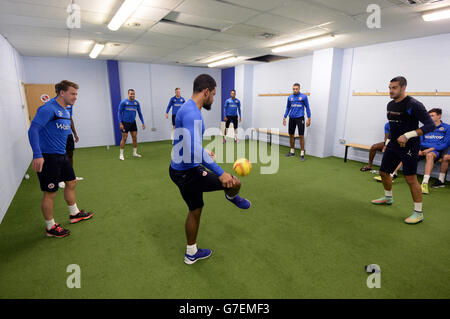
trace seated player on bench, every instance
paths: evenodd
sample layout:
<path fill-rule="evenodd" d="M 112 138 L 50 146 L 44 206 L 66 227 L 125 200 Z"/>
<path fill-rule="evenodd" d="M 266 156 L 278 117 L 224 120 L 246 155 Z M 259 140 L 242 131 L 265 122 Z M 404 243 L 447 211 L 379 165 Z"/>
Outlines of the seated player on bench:
<path fill-rule="evenodd" d="M 423 181 L 421 185 L 422 193 L 425 194 L 429 194 L 428 182 L 435 162 L 439 160 L 443 152 L 448 146 L 450 139 L 450 126 L 447 124 L 442 122 L 441 119 L 442 110 L 438 108 L 433 108 L 428 112 L 433 120 L 436 127 L 434 131 L 421 136 L 421 141 L 419 155 L 420 159 L 426 159 Z"/>
<path fill-rule="evenodd" d="M 438 188 L 445 187 L 445 184 L 446 174 L 448 170 L 450 159 L 450 145 L 448 145 L 448 149 L 447 152 L 442 152 L 445 154 L 442 158 L 442 161 L 440 167 L 439 179 L 435 181 L 435 182 L 432 186 L 432 188 Z"/>

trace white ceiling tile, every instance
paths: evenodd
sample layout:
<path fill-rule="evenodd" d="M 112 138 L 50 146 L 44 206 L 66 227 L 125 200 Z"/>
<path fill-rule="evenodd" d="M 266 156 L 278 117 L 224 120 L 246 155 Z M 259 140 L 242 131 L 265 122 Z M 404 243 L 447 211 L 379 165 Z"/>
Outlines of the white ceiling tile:
<path fill-rule="evenodd" d="M 167 48 L 153 47 L 149 46 L 133 45 L 129 45 L 126 49 L 121 52 L 119 56 L 122 57 L 130 56 L 131 57 L 136 57 L 140 56 L 145 57 L 152 58 L 165 55 L 172 52 L 172 50 Z"/>
<path fill-rule="evenodd" d="M 187 24 L 199 26 L 221 30 L 232 25 L 234 23 L 229 21 L 218 19 L 207 18 L 199 16 L 183 13 L 172 11 L 166 18 L 166 19 L 177 22 Z"/>
<path fill-rule="evenodd" d="M 158 21 L 166 16 L 170 11 L 171 10 L 165 9 L 164 9 L 148 6 L 141 5 L 130 18 L 132 20 L 147 20 Z"/>
<path fill-rule="evenodd" d="M 222 2 L 211 0 L 186 0 L 176 8 L 176 11 L 183 13 L 200 16 L 208 18 L 216 19 L 220 19 L 237 23 L 243 22 L 254 16 L 260 12 L 253 10 L 244 8 Z"/>
<path fill-rule="evenodd" d="M 148 6 L 165 9 L 172 10 L 178 6 L 178 5 L 184 1 L 185 0 L 144 0 L 142 4 L 143 5 Z"/>
<path fill-rule="evenodd" d="M 334 9 L 339 12 L 343 12 L 351 15 L 355 15 L 367 12 L 367 8 L 370 4 L 374 4 L 378 5 L 382 8 L 391 7 L 395 5 L 386 0 L 344 0 L 346 1 L 338 0 L 313 0 L 312 2 L 323 6 L 327 8 Z"/>
<path fill-rule="evenodd" d="M 290 33 L 304 29 L 310 27 L 310 25 L 291 19 L 283 17 L 276 15 L 265 13 L 263 13 L 252 18 L 247 21 L 246 20 L 246 24 L 265 28 L 264 27 L 282 32 Z"/>
<path fill-rule="evenodd" d="M 242 24 L 237 24 L 228 29 L 223 33 L 230 34 L 242 37 L 246 37 L 250 39 L 256 39 L 260 36 L 265 33 L 270 33 L 275 35 L 279 35 L 279 32 L 276 31 L 271 29 L 253 26 Z"/>
<path fill-rule="evenodd" d="M 212 31 L 192 27 L 188 27 L 176 25 L 171 23 L 159 22 L 151 28 L 151 31 L 164 34 L 181 37 L 185 37 L 199 39 L 206 39 L 216 32 Z"/>
<path fill-rule="evenodd" d="M 197 43 L 199 40 L 174 36 L 171 36 L 159 33 L 149 31 L 142 36 L 137 40 L 136 39 L 135 44 L 144 45 L 156 46 L 165 48 L 178 49 L 184 48 L 190 44 Z"/>
<path fill-rule="evenodd" d="M 341 15 L 337 11 L 330 9 L 324 8 L 323 6 L 298 0 L 293 2 L 286 3 L 286 4 L 271 11 L 271 13 L 296 20 L 300 21 L 300 22 L 312 25 L 316 25 L 324 23 L 338 19 Z"/>
<path fill-rule="evenodd" d="M 226 2 L 232 3 L 241 6 L 260 11 L 267 11 L 275 8 L 281 5 L 287 1 L 262 0 L 226 0 Z"/>

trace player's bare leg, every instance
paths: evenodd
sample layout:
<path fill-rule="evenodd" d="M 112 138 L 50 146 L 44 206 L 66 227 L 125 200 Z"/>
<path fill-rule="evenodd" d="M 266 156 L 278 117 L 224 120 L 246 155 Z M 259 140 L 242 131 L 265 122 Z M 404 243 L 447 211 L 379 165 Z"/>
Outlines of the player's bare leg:
<path fill-rule="evenodd" d="M 133 132 L 131 132 L 132 139 L 133 145 L 133 156 L 136 157 L 142 157 L 141 155 L 137 153 L 137 144 L 138 146 L 137 137 L 137 131 Z"/>
<path fill-rule="evenodd" d="M 126 142 L 128 135 L 128 133 L 126 133 L 122 132 L 122 139 L 120 143 L 120 154 L 119 158 L 120 160 L 124 160 L 124 156 L 123 154 Z"/>

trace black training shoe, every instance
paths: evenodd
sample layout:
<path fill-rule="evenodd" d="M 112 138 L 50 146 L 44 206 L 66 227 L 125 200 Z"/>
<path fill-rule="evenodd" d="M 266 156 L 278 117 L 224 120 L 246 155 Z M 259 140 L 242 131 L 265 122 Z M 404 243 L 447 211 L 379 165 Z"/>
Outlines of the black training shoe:
<path fill-rule="evenodd" d="M 94 212 L 85 212 L 84 210 L 80 210 L 78 214 L 72 216 L 71 214 L 70 217 L 70 222 L 71 224 L 81 222 L 79 221 L 90 219 L 94 214 Z"/>
<path fill-rule="evenodd" d="M 393 175 L 393 180 L 397 178 L 399 176 L 396 174 Z"/>
<path fill-rule="evenodd" d="M 295 153 L 289 153 L 284 156 L 288 157 L 292 157 L 295 156 Z"/>
<path fill-rule="evenodd" d="M 301 161 L 305 161 L 305 157 L 304 156 L 300 156 L 300 159 Z"/>
<path fill-rule="evenodd" d="M 70 234 L 70 230 L 62 228 L 57 222 L 55 225 L 54 224 L 50 230 L 46 229 L 46 235 L 49 237 L 54 237 L 61 238 L 65 237 Z"/>
<path fill-rule="evenodd" d="M 436 180 L 431 187 L 434 188 L 440 188 L 445 187 L 445 181 L 444 183 L 439 180 Z"/>

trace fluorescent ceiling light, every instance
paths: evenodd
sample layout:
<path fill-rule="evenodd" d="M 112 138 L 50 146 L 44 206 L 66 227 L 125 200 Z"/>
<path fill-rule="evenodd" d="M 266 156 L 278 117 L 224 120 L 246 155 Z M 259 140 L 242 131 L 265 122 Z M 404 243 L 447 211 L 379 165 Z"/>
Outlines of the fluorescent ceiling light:
<path fill-rule="evenodd" d="M 272 52 L 276 53 L 294 50 L 304 49 L 305 48 L 319 45 L 333 41 L 335 39 L 334 35 L 328 35 L 324 36 L 321 36 L 307 39 L 292 43 L 290 43 L 276 47 L 272 49 Z"/>
<path fill-rule="evenodd" d="M 103 49 L 105 45 L 105 44 L 96 43 L 93 48 L 89 55 L 90 58 L 95 59 Z"/>
<path fill-rule="evenodd" d="M 226 54 L 224 54 L 219 56 L 211 57 L 203 61 L 203 63 L 209 63 L 224 59 L 230 57 L 234 56 L 230 53 Z"/>
<path fill-rule="evenodd" d="M 422 16 L 423 20 L 428 22 L 431 21 L 435 21 L 439 20 L 446 19 L 450 18 L 450 8 L 446 8 L 446 9 L 425 13 Z"/>
<path fill-rule="evenodd" d="M 210 68 L 226 64 L 229 64 L 234 62 L 239 59 L 237 58 L 239 57 L 234 56 L 224 59 L 208 64 L 208 68 L 209 66 Z"/>
<path fill-rule="evenodd" d="M 108 28 L 113 31 L 117 31 L 126 20 L 130 17 L 132 13 L 134 13 L 139 5 L 141 4 L 142 0 L 125 0 L 114 16 L 111 20 L 108 25 Z"/>

